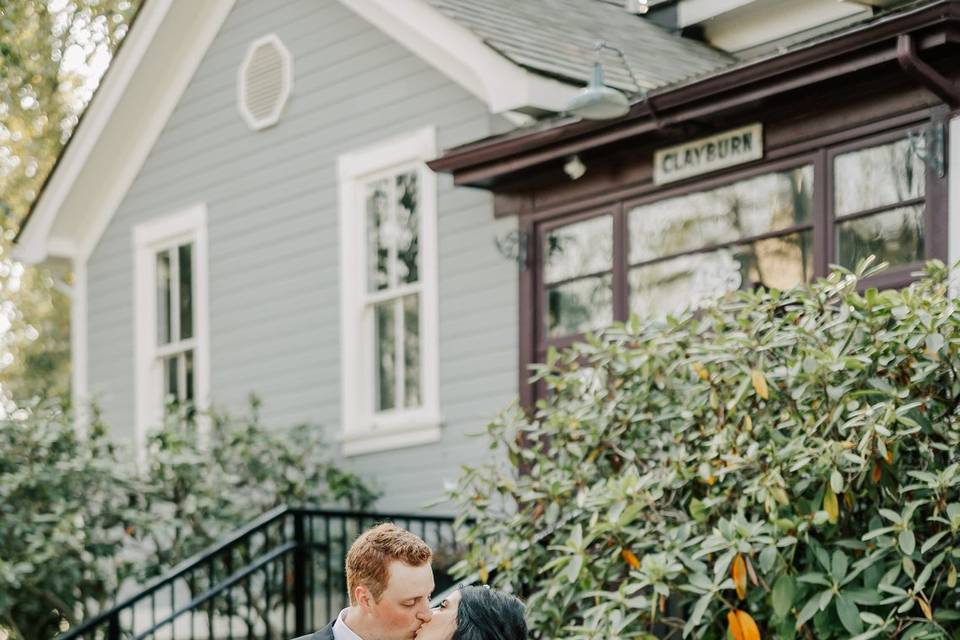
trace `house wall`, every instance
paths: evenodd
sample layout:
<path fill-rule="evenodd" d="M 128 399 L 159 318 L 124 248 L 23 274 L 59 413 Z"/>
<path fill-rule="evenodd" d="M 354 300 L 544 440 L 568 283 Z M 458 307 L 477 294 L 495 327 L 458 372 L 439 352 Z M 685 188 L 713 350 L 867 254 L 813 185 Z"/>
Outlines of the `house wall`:
<path fill-rule="evenodd" d="M 134 435 L 133 227 L 200 201 L 208 208 L 211 393 L 215 405 L 242 412 L 250 392 L 262 398 L 264 423 L 281 427 L 306 420 L 322 427 L 332 455 L 339 455 L 336 441 L 340 428 L 339 300 L 336 159 L 339 154 L 430 125 L 435 126 L 441 149 L 488 135 L 497 125 L 483 103 L 334 0 L 238 0 L 87 264 L 89 388 L 118 439 L 131 445 Z M 453 188 L 450 175 L 439 175 L 438 211 L 440 327 L 440 397 L 444 428 L 440 443 L 351 458 L 344 463 L 386 490 L 380 509 L 414 511 L 441 495 L 444 481 L 454 478 L 459 464 L 485 456 L 485 444 L 469 437 L 512 398 L 517 389 L 517 267 L 499 255 L 492 240 L 515 226 L 515 220 L 493 220 L 491 195 L 483 191 Z M 251 40 L 274 31 L 294 55 L 294 92 L 278 125 L 256 133 L 247 128 L 236 108 L 236 73 Z"/>

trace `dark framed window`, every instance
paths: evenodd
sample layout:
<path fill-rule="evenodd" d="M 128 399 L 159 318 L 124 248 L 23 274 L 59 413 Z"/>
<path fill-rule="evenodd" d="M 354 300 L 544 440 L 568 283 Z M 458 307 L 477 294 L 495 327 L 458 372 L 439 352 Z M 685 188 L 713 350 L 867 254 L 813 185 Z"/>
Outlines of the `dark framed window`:
<path fill-rule="evenodd" d="M 581 338 L 585 332 L 627 319 L 632 312 L 644 316 L 661 316 L 727 291 L 757 287 L 789 288 L 826 274 L 833 263 L 852 268 L 861 258 L 873 254 L 891 266 L 865 285 L 884 288 L 904 286 L 928 258 L 946 259 L 946 181 L 927 166 L 924 138 L 918 134 L 930 121 L 918 121 L 913 127 L 885 131 L 820 145 L 806 145 L 804 152 L 627 198 L 562 217 L 534 217 L 531 223 L 533 264 L 522 291 L 521 318 L 521 366 L 543 359 L 549 346 L 563 347 Z"/>

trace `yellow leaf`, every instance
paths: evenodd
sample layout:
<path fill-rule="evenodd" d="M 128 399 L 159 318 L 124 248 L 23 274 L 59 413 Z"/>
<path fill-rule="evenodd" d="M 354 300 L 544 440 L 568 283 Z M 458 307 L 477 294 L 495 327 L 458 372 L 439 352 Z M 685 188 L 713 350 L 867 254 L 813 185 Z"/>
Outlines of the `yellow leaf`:
<path fill-rule="evenodd" d="M 695 372 L 701 380 L 706 381 L 709 379 L 709 373 L 706 368 L 699 362 L 695 362 L 691 365 Z"/>
<path fill-rule="evenodd" d="M 736 611 L 729 611 L 727 614 L 729 636 L 732 636 L 733 640 L 744 640 L 744 636 L 738 619 L 736 615 Z"/>
<path fill-rule="evenodd" d="M 624 560 L 631 568 L 636 570 L 640 568 L 640 562 L 636 555 L 631 551 L 625 548 L 621 550 L 621 556 Z"/>
<path fill-rule="evenodd" d="M 824 493 L 823 502 L 823 509 L 828 513 L 830 523 L 835 525 L 838 521 L 839 515 L 839 504 L 838 499 L 832 488 L 828 487 Z"/>
<path fill-rule="evenodd" d="M 879 483 L 882 477 L 882 468 L 879 462 L 875 462 L 871 475 L 872 480 L 874 484 Z"/>
<path fill-rule="evenodd" d="M 751 372 L 751 379 L 753 387 L 757 395 L 764 400 L 767 400 L 769 393 L 766 379 L 763 373 L 757 369 L 753 369 Z"/>
<path fill-rule="evenodd" d="M 929 621 L 933 620 L 932 610 L 928 602 L 921 596 L 917 596 L 916 599 L 922 610 L 925 616 Z"/>
<path fill-rule="evenodd" d="M 956 587 L 957 583 L 957 570 L 954 564 L 951 562 L 948 572 L 947 581 L 947 586 L 952 589 Z"/>
<path fill-rule="evenodd" d="M 743 422 L 744 430 L 748 433 L 752 433 L 753 429 L 752 419 L 750 415 L 745 415 Z"/>
<path fill-rule="evenodd" d="M 732 578 L 735 585 L 736 591 L 738 598 L 742 600 L 746 598 L 747 592 L 747 572 L 746 563 L 742 554 L 738 554 L 734 560 L 731 569 Z"/>
<path fill-rule="evenodd" d="M 480 580 L 482 584 L 486 584 L 488 580 L 489 576 L 489 572 L 486 565 L 481 565 L 478 573 Z"/>
<path fill-rule="evenodd" d="M 760 640 L 759 630 L 754 620 L 748 613 L 738 610 L 729 611 L 727 615 L 729 634 L 736 640 Z"/>
<path fill-rule="evenodd" d="M 893 451 L 889 448 L 887 448 L 884 458 L 888 464 L 892 464 L 894 460 L 894 458 Z"/>
<path fill-rule="evenodd" d="M 760 633 L 755 621 L 747 612 L 739 610 L 736 613 L 743 634 L 744 640 L 760 640 Z"/>

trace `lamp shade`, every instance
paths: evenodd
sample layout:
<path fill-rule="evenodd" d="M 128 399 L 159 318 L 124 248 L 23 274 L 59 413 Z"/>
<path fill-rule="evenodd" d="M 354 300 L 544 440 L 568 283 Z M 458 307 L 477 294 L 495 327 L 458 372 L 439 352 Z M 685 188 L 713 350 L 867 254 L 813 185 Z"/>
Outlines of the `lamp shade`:
<path fill-rule="evenodd" d="M 595 120 L 602 120 L 620 117 L 629 111 L 629 101 L 623 93 L 604 84 L 604 77 L 601 64 L 598 60 L 594 65 L 592 76 L 588 85 L 572 99 L 567 108 L 568 112 L 586 119 Z"/>

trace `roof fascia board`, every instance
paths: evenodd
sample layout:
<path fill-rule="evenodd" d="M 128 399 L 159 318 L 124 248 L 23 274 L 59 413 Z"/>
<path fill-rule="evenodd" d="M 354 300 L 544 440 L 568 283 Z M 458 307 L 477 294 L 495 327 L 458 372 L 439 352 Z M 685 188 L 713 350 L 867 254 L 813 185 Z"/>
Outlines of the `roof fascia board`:
<path fill-rule="evenodd" d="M 617 121 L 602 122 L 576 121 L 507 139 L 464 145 L 427 164 L 434 170 L 453 172 L 455 184 L 488 187 L 497 178 L 552 160 L 640 135 L 666 125 L 713 113 L 787 90 L 812 84 L 881 63 L 896 60 L 896 35 L 939 26 L 937 31 L 918 37 L 917 45 L 920 51 L 940 46 L 959 38 L 950 22 L 960 20 L 960 6 L 951 2 L 944 2 L 801 49 L 717 74 L 689 84 L 651 93 L 647 101 L 635 104 L 628 115 Z"/>
<path fill-rule="evenodd" d="M 475 34 L 446 16 L 423 0 L 339 0 L 346 6 L 409 49 L 487 104 L 492 114 L 531 109 L 561 112 L 580 88 L 532 73 L 511 62 L 488 46 Z"/>
<path fill-rule="evenodd" d="M 173 24 L 169 43 L 177 47 L 176 54 L 165 46 L 151 53 L 151 58 L 165 61 L 162 66 L 170 70 L 170 75 L 156 83 L 163 88 L 159 94 L 144 97 L 132 96 L 129 105 L 137 115 L 135 137 L 130 138 L 129 147 L 124 153 L 112 180 L 101 186 L 97 192 L 98 206 L 92 208 L 93 217 L 79 243 L 80 259 L 86 262 L 98 244 L 110 221 L 122 202 L 203 59 L 204 55 L 232 9 L 236 0 L 206 0 L 190 7 L 203 7 L 202 19 L 189 25 L 197 31 L 184 39 L 177 35 L 184 32 L 187 25 Z"/>
<path fill-rule="evenodd" d="M 678 26 L 682 28 L 700 23 L 752 3 L 756 0 L 681 0 L 677 5 Z"/>
<path fill-rule="evenodd" d="M 169 10 L 173 0 L 146 0 L 131 29 L 86 110 L 48 181 L 44 187 L 14 248 L 14 257 L 27 263 L 36 263 L 45 260 L 48 253 L 47 238 L 59 212 L 81 170 L 92 153 L 102 132 L 110 122 L 113 113 Z"/>

